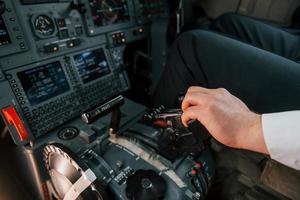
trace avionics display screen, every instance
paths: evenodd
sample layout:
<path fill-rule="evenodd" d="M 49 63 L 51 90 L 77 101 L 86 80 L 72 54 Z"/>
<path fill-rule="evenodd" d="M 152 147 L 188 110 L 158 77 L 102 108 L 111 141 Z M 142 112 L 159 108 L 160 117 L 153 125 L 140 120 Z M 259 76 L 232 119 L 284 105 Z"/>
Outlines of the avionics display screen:
<path fill-rule="evenodd" d="M 51 98 L 66 92 L 71 89 L 67 81 L 65 74 L 59 61 L 44 65 L 31 69 L 16 73 L 22 85 L 28 99 L 31 105 L 35 105 L 47 100 Z"/>
<path fill-rule="evenodd" d="M 87 83 L 97 79 L 111 72 L 109 66 L 106 56 L 103 49 L 99 49 L 92 51 L 83 53 L 78 55 L 75 55 L 74 58 L 75 65 L 83 82 L 83 83 Z"/>
<path fill-rule="evenodd" d="M 7 45 L 5 44 L 10 44 L 11 42 L 11 40 L 5 24 L 3 19 L 1 15 L 0 16 L 0 46 Z"/>
<path fill-rule="evenodd" d="M 89 0 L 90 5 L 92 14 L 92 18 L 95 26 L 99 26 L 97 27 L 104 26 L 114 24 L 122 23 L 130 21 L 130 17 L 129 13 L 127 0 Z"/>

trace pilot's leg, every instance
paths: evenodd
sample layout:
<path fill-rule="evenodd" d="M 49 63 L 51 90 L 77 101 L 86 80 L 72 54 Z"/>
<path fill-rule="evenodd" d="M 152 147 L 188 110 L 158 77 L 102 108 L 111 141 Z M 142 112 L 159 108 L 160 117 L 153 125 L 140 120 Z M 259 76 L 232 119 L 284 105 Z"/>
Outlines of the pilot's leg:
<path fill-rule="evenodd" d="M 162 78 L 154 97 L 154 102 L 156 105 L 161 104 L 171 107 L 175 105 L 177 94 L 186 92 L 189 86 L 196 85 L 211 88 L 215 88 L 224 87 L 234 95 L 241 99 L 253 110 L 260 113 L 294 110 L 300 110 L 300 64 L 272 53 L 224 36 L 216 33 L 205 31 L 192 31 L 183 34 L 174 44 L 168 58 L 168 62 Z"/>
<path fill-rule="evenodd" d="M 219 32 L 226 35 L 240 40 L 255 46 L 277 54 L 295 61 L 300 61 L 300 37 L 296 36 L 281 29 L 265 23 L 256 19 L 232 13 L 228 13 L 221 16 L 215 20 L 211 27 L 212 30 Z"/>

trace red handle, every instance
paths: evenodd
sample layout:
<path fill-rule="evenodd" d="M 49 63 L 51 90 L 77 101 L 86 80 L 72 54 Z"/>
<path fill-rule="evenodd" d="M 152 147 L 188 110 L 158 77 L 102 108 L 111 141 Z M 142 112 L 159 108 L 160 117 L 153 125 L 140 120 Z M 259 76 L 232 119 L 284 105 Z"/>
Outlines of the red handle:
<path fill-rule="evenodd" d="M 13 125 L 16 129 L 20 138 L 21 141 L 23 142 L 23 141 L 28 139 L 28 133 L 24 125 L 17 112 L 13 106 L 10 106 L 10 107 L 2 109 L 2 112 L 6 120 L 9 124 L 9 125 Z"/>

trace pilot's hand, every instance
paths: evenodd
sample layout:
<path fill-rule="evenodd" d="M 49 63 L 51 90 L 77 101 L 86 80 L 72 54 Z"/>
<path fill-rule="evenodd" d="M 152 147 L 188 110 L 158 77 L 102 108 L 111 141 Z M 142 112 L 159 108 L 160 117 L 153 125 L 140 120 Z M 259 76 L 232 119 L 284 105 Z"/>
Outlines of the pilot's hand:
<path fill-rule="evenodd" d="M 225 145 L 235 148 L 247 149 L 250 150 L 267 154 L 268 152 L 264 139 L 262 130 L 261 115 L 255 113 L 249 110 L 249 108 L 240 100 L 236 97 L 230 94 L 227 90 L 222 88 L 218 89 L 208 89 L 200 87 L 190 87 L 188 90 L 182 103 L 182 108 L 183 112 L 182 121 L 186 127 L 188 122 L 193 119 L 200 121 L 207 129 L 214 138 Z"/>

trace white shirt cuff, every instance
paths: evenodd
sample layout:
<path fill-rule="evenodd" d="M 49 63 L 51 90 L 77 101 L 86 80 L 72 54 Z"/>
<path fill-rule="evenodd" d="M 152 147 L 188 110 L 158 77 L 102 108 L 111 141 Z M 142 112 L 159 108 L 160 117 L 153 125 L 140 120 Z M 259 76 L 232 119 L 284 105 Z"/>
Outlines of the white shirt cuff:
<path fill-rule="evenodd" d="M 262 114 L 262 124 L 265 142 L 269 151 L 271 158 L 285 165 L 295 169 L 300 170 L 300 111 L 293 111 L 289 112 L 285 112 L 268 114 Z"/>

